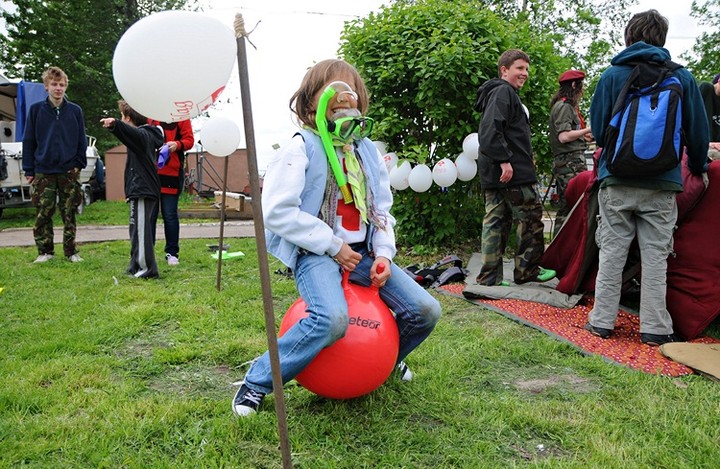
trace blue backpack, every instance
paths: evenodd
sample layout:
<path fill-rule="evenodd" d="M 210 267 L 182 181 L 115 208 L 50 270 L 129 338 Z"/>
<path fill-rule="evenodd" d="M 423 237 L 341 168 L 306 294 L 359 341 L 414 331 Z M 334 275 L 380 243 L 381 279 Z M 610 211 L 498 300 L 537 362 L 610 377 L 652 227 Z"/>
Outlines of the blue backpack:
<path fill-rule="evenodd" d="M 649 177 L 656 176 L 676 167 L 680 163 L 684 144 L 684 136 L 682 130 L 682 110 L 683 88 L 678 78 L 672 72 L 683 67 L 669 60 L 661 63 L 653 62 L 633 63 L 635 66 L 623 87 L 614 105 L 610 122 L 606 130 L 603 156 L 606 160 L 609 172 L 614 176 L 627 177 Z"/>

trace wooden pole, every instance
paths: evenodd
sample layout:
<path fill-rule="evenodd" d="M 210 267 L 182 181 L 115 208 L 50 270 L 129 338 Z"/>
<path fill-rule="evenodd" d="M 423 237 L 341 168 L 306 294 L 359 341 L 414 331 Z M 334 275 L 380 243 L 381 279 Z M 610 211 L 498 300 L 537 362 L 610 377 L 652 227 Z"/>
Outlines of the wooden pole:
<path fill-rule="evenodd" d="M 222 187 L 222 192 L 220 212 L 220 230 L 219 235 L 218 256 L 216 280 L 216 287 L 217 291 L 221 291 L 221 283 L 222 269 L 223 255 L 224 233 L 224 225 L 226 213 L 226 197 L 229 159 L 230 155 L 227 155 L 224 160 L 224 169 Z"/>
<path fill-rule="evenodd" d="M 286 408 L 284 399 L 283 386 L 276 335 L 268 258 L 266 247 L 261 202 L 261 193 L 257 163 L 249 85 L 245 40 L 247 36 L 244 25 L 244 21 L 241 14 L 236 14 L 234 23 L 237 45 L 237 58 L 247 150 L 249 177 L 252 197 L 253 217 L 264 308 L 266 331 L 271 368 L 275 406 L 283 464 L 283 468 L 293 468 L 288 432 Z"/>

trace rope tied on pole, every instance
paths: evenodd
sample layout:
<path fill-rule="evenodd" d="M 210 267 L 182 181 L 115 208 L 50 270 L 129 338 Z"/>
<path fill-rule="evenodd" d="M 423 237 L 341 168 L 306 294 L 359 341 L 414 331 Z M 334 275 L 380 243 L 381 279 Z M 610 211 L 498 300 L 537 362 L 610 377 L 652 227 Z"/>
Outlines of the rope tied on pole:
<path fill-rule="evenodd" d="M 256 24 L 254 28 L 248 33 L 245 29 L 245 25 L 244 20 L 241 14 L 237 13 L 235 16 L 234 25 L 234 29 L 236 38 L 244 38 L 251 44 L 256 51 L 257 48 L 252 42 L 249 38 L 249 36 L 257 27 L 260 23 L 260 21 Z"/>

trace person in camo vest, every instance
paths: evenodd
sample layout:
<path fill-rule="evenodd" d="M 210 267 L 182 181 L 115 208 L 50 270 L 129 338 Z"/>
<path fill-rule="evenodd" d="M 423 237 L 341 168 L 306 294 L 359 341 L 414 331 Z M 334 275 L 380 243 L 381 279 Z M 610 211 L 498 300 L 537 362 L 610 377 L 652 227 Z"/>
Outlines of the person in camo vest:
<path fill-rule="evenodd" d="M 26 122 L 23 138 L 22 166 L 27 180 L 33 187 L 32 200 L 37 209 L 33 231 L 38 253 L 35 263 L 46 262 L 54 258 L 54 235 L 52 218 L 58 206 L 64 224 L 63 239 L 64 254 L 70 262 L 79 262 L 83 260 L 78 254 L 75 241 L 76 235 L 76 210 L 83 200 L 79 178 L 80 172 L 87 164 L 86 152 L 87 140 L 82 109 L 78 105 L 67 100 L 65 96 L 68 85 L 68 77 L 62 69 L 51 65 L 41 76 L 48 95 L 47 99 L 31 105 Z"/>
<path fill-rule="evenodd" d="M 559 76 L 559 90 L 552 99 L 550 104 L 551 108 L 549 122 L 550 146 L 554 157 L 553 171 L 559 202 L 555 220 L 554 233 L 556 235 L 564 223 L 571 209 L 565 197 L 565 191 L 570 180 L 578 174 L 587 170 L 584 153 L 587 148 L 587 142 L 592 141 L 593 137 L 590 128 L 586 126 L 578 107 L 583 94 L 583 81 L 586 76 L 584 72 L 577 70 L 568 70 Z"/>
<path fill-rule="evenodd" d="M 487 286 L 504 285 L 502 256 L 505 250 L 513 222 L 518 225 L 518 244 L 515 257 L 514 281 L 518 284 L 534 281 L 548 281 L 556 275 L 554 271 L 540 267 L 539 263 L 544 251 L 544 225 L 542 221 L 542 208 L 536 188 L 537 180 L 531 145 L 528 109 L 521 102 L 518 91 L 528 79 L 530 58 L 524 51 L 510 48 L 501 55 L 498 62 L 499 77 L 483 83 L 478 89 L 475 110 L 482 113 L 478 133 L 479 146 L 478 165 L 485 205 L 485 215 L 483 221 L 481 255 L 482 266 L 477 279 L 478 284 Z"/>

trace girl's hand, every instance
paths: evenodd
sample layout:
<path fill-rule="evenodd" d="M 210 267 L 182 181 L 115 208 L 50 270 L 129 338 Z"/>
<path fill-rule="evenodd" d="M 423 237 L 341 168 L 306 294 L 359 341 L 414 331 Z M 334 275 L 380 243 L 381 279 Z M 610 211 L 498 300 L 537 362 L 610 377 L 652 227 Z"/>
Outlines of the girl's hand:
<path fill-rule="evenodd" d="M 380 288 L 384 286 L 391 275 L 390 260 L 384 257 L 377 257 L 374 262 L 370 270 L 370 277 L 372 285 L 378 288 Z"/>
<path fill-rule="evenodd" d="M 360 254 L 354 251 L 347 243 L 343 243 L 343 244 L 339 252 L 333 258 L 337 263 L 341 265 L 343 269 L 352 272 L 356 267 L 359 263 L 362 258 Z"/>

